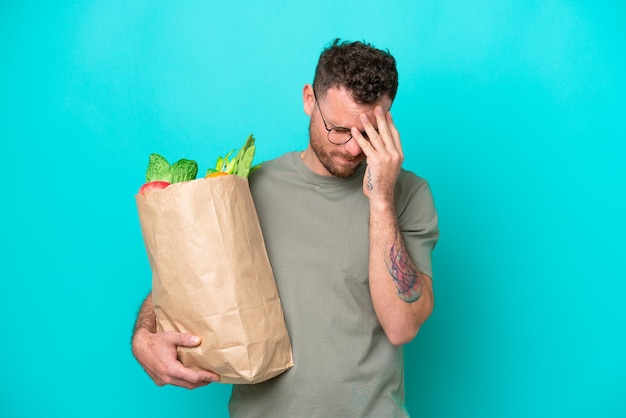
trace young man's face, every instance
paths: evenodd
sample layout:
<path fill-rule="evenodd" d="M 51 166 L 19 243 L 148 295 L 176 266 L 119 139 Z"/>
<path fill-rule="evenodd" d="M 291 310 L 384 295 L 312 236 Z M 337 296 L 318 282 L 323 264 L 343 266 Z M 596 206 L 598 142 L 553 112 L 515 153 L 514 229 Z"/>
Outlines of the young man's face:
<path fill-rule="evenodd" d="M 370 105 L 361 105 L 356 103 L 345 88 L 332 88 L 328 90 L 325 96 L 316 100 L 312 87 L 307 85 L 304 92 L 305 110 L 311 118 L 309 126 L 310 146 L 317 158 L 312 168 L 314 172 L 323 175 L 331 175 L 344 178 L 353 175 L 365 159 L 364 155 L 356 140 L 350 137 L 350 128 L 355 127 L 360 131 L 364 131 L 359 117 L 363 112 L 368 116 L 374 127 L 378 127 L 372 111 L 376 105 L 381 105 L 385 113 L 391 108 L 391 100 L 386 96 L 377 103 Z M 329 142 L 329 129 L 335 132 L 330 132 L 330 138 L 334 143 Z"/>

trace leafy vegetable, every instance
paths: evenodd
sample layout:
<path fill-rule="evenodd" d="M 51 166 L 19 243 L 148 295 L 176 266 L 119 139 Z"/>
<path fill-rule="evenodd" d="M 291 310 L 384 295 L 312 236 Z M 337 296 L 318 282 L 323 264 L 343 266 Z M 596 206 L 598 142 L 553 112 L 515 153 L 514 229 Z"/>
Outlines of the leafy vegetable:
<path fill-rule="evenodd" d="M 195 161 L 186 159 L 182 159 L 174 163 L 171 167 L 172 179 L 172 183 L 188 181 L 195 179 L 197 175 L 198 171 L 198 165 Z"/>
<path fill-rule="evenodd" d="M 170 165 L 168 161 L 162 156 L 156 153 L 149 155 L 148 167 L 146 173 L 146 182 L 140 190 L 141 193 L 155 189 L 161 189 L 166 187 L 170 184 L 189 181 L 196 178 L 198 171 L 198 165 L 196 161 L 185 159 L 181 159 Z M 254 136 L 250 134 L 243 146 L 238 151 L 234 149 L 229 152 L 223 157 L 218 157 L 215 167 L 207 170 L 205 177 L 214 177 L 226 175 L 237 175 L 245 178 L 260 165 L 252 166 L 253 161 L 256 149 Z"/>
<path fill-rule="evenodd" d="M 232 150 L 223 157 L 218 157 L 215 168 L 209 168 L 206 173 L 206 177 L 214 177 L 218 173 L 232 174 L 247 178 L 252 171 L 259 166 L 252 167 L 252 163 L 256 149 L 254 144 L 255 140 L 254 136 L 251 134 L 247 139 L 244 145 L 239 150 L 235 156 L 231 159 L 231 155 L 236 151 Z"/>
<path fill-rule="evenodd" d="M 163 156 L 153 153 L 149 157 L 148 167 L 146 173 L 146 183 L 161 181 L 171 183 L 177 183 L 192 180 L 196 178 L 198 170 L 198 165 L 196 161 L 185 159 L 181 159 L 171 165 L 168 162 Z"/>
<path fill-rule="evenodd" d="M 159 154 L 153 153 L 149 157 L 148 167 L 146 173 L 146 182 L 161 181 L 171 182 L 172 178 L 171 172 L 170 165 L 166 159 Z"/>

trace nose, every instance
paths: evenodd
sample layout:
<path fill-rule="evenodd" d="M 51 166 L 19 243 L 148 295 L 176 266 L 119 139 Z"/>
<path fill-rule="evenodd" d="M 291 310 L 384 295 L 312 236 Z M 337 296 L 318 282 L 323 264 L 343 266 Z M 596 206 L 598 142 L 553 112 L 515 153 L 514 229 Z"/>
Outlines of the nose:
<path fill-rule="evenodd" d="M 356 157 L 362 154 L 362 150 L 357 141 L 353 138 L 351 138 L 348 142 L 343 145 L 345 149 L 351 156 Z"/>

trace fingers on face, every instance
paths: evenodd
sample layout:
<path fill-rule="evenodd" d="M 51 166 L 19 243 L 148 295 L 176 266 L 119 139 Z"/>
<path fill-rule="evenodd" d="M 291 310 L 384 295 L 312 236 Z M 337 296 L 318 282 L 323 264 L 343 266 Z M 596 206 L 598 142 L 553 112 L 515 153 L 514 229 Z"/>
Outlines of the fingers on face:
<path fill-rule="evenodd" d="M 352 127 L 351 131 L 353 138 L 356 138 L 359 145 L 367 155 L 368 149 L 375 149 L 381 146 L 377 144 L 378 138 L 378 134 L 373 126 L 371 122 L 366 114 L 361 114 L 360 119 L 364 130 L 363 132 L 359 131 L 356 127 Z"/>
<path fill-rule="evenodd" d="M 388 111 L 386 115 L 386 120 L 391 136 L 393 139 L 397 149 L 401 151 L 401 145 L 399 132 L 395 126 L 395 125 L 392 118 L 391 111 Z"/>
<path fill-rule="evenodd" d="M 353 139 L 357 141 L 358 144 L 363 151 L 363 152 L 367 154 L 368 150 L 372 147 L 372 144 L 366 139 L 364 137 L 360 131 L 355 127 L 351 127 L 351 134 Z"/>
<path fill-rule="evenodd" d="M 374 110 L 374 118 L 376 119 L 377 129 L 374 126 L 371 119 L 365 114 L 361 114 L 360 118 L 364 131 L 367 136 L 367 140 L 359 130 L 353 127 L 351 131 L 353 137 L 356 138 L 362 149 L 372 148 L 378 150 L 385 148 L 392 150 L 401 150 L 401 146 L 399 133 L 393 122 L 390 111 L 384 112 L 381 106 L 377 105 Z"/>
<path fill-rule="evenodd" d="M 360 117 L 364 130 L 368 137 L 369 142 L 377 149 L 381 148 L 383 146 L 388 146 L 389 138 L 393 138 L 388 121 L 389 121 L 388 112 L 386 116 L 381 107 L 377 105 L 374 109 L 374 118 L 376 119 L 377 129 L 375 129 L 369 117 L 365 114 L 361 114 Z"/>
<path fill-rule="evenodd" d="M 381 136 L 386 136 L 390 135 L 388 123 L 388 119 L 380 106 L 376 106 L 374 113 L 377 123 L 378 131 Z"/>

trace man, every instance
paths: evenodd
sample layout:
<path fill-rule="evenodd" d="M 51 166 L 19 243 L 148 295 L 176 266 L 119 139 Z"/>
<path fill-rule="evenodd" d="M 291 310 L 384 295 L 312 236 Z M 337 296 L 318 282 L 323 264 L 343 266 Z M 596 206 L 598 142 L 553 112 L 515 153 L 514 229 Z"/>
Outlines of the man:
<path fill-rule="evenodd" d="M 398 81 L 395 59 L 388 53 L 361 42 L 348 43 L 337 40 L 321 53 L 313 84 L 303 88 L 304 112 L 310 116 L 308 147 L 304 151 L 289 153 L 264 164 L 250 176 L 250 185 L 282 303 L 294 354 L 294 367 L 276 378 L 256 385 L 234 385 L 228 409 L 233 417 L 408 417 L 404 402 L 403 345 L 412 340 L 433 309 L 431 253 L 438 237 L 437 217 L 429 187 L 424 180 L 401 168 L 404 157 L 399 134 L 392 120 L 390 109 L 396 94 Z M 176 346 L 193 346 L 199 344 L 199 338 L 187 334 L 169 333 L 157 334 L 150 294 L 140 310 L 133 338 L 133 353 L 156 383 L 195 388 L 220 379 L 213 372 L 188 370 L 176 359 Z"/>

